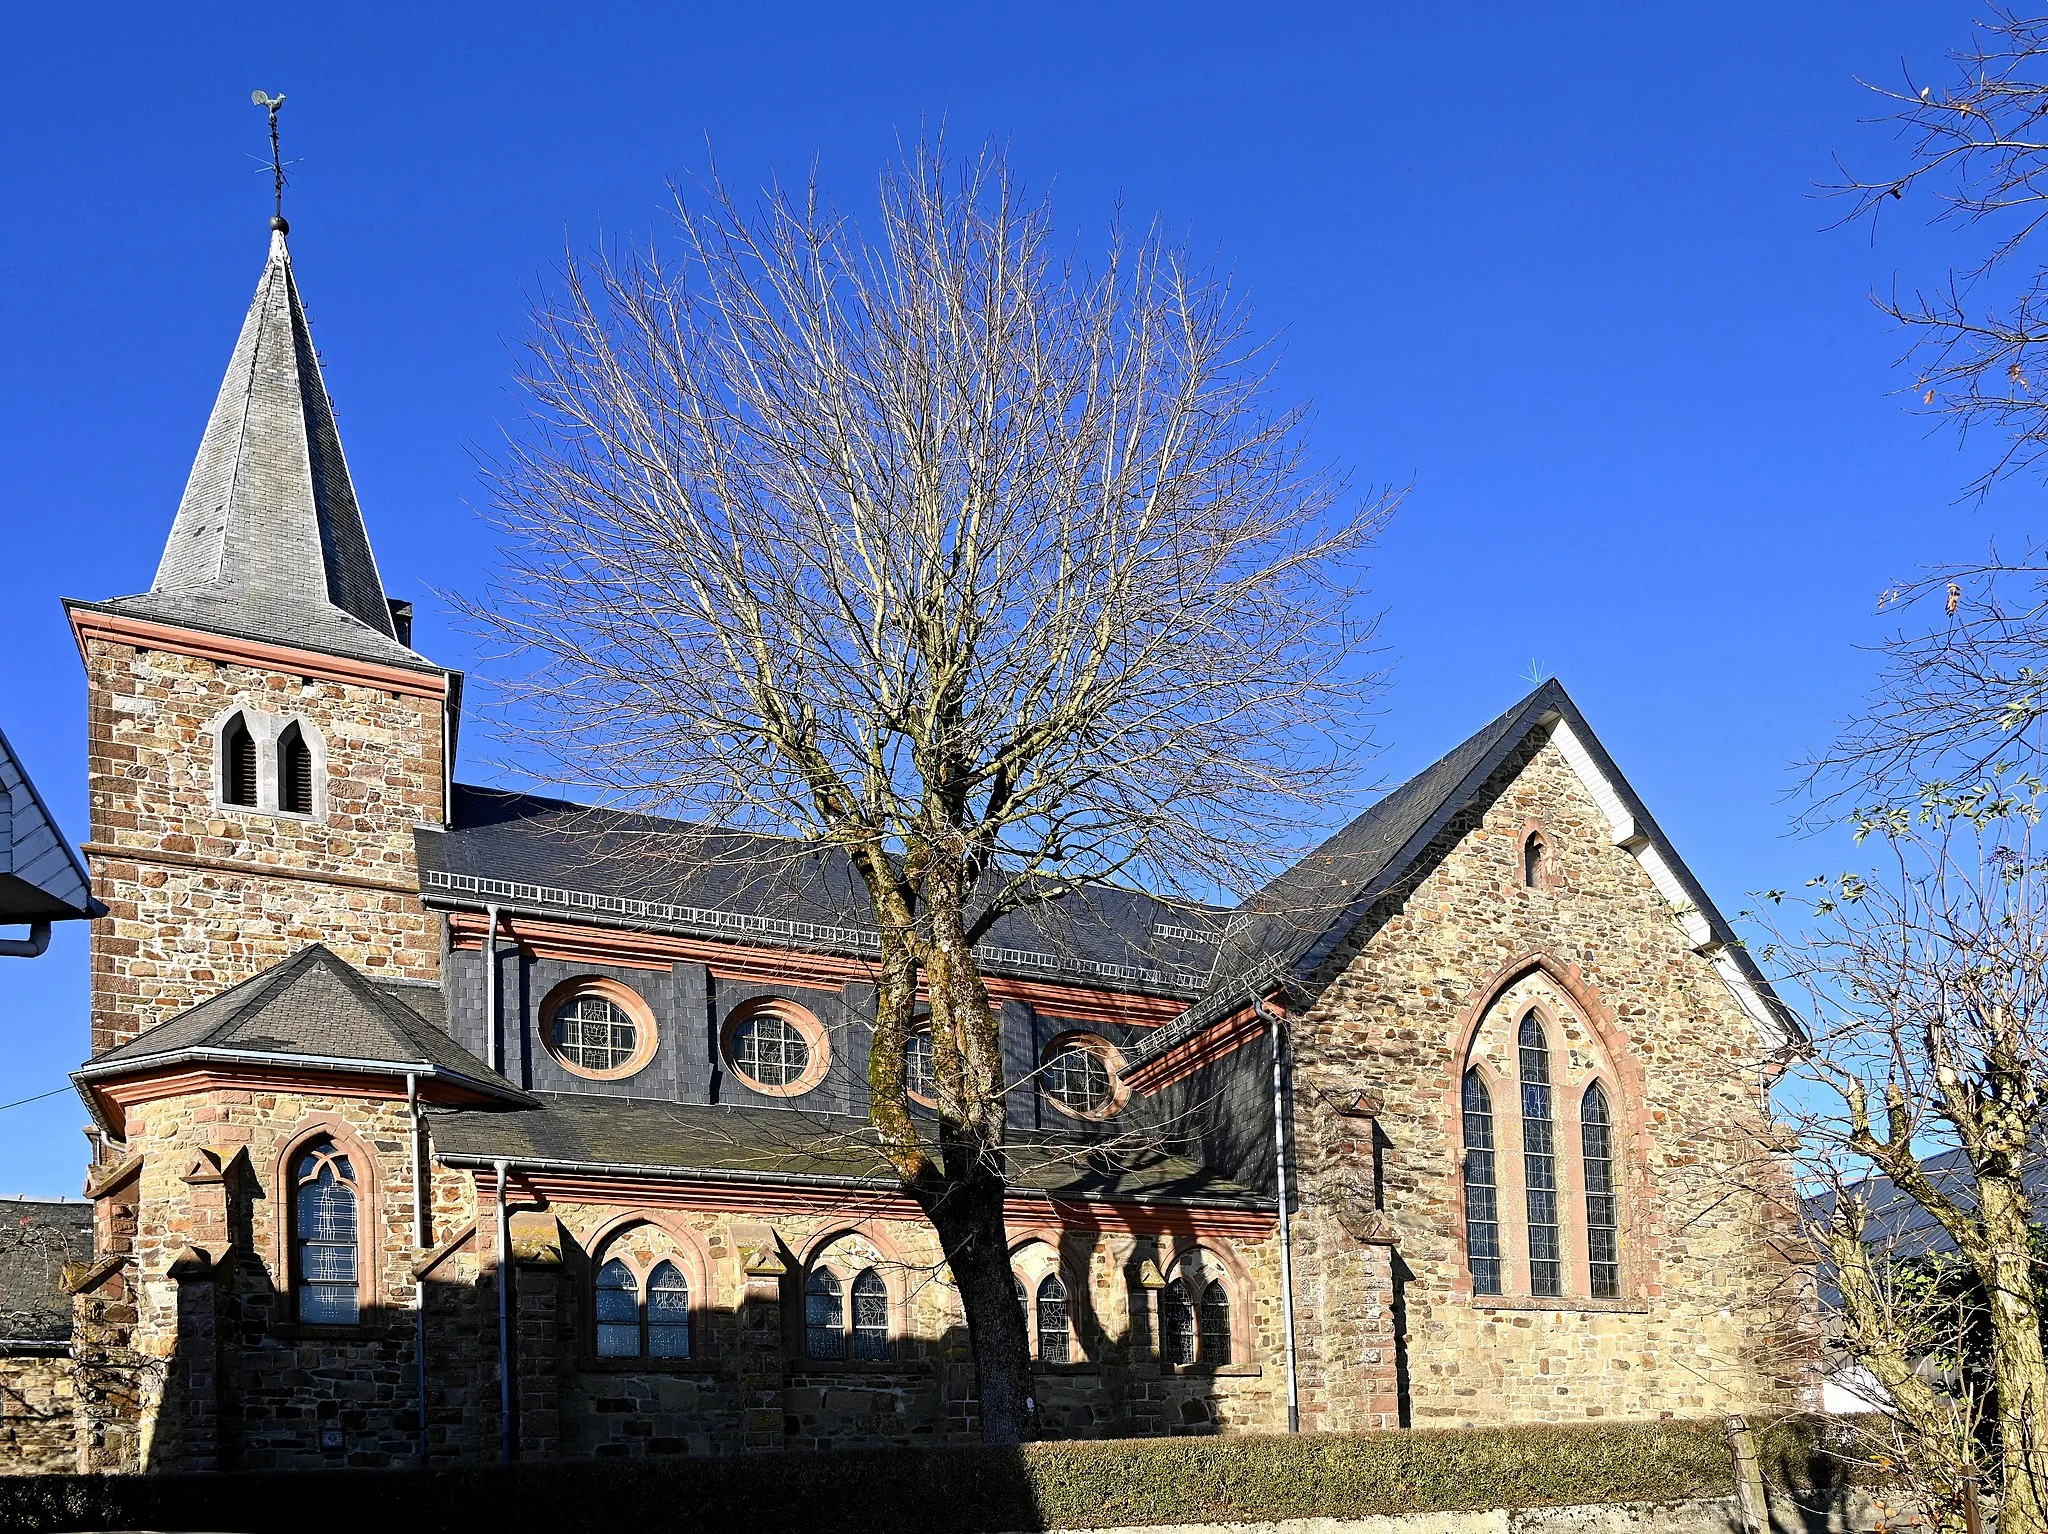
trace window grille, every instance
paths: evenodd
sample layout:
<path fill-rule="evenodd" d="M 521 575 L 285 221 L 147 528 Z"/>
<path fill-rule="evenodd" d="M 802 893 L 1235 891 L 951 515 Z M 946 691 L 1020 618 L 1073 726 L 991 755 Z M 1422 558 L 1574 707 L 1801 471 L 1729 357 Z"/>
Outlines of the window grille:
<path fill-rule="evenodd" d="M 1464 1076 L 1462 1096 L 1464 1159 L 1463 1174 L 1468 1265 L 1475 1294 L 1501 1294 L 1501 1262 L 1493 1116 L 1490 1097 L 1477 1069 L 1469 1069 Z"/>
<path fill-rule="evenodd" d="M 351 1324 L 359 1320 L 358 1253 L 358 1202 L 351 1162 L 329 1139 L 321 1139 L 305 1150 L 295 1169 L 294 1231 L 297 1319 L 307 1324 Z"/>
<path fill-rule="evenodd" d="M 595 994 L 576 997 L 557 1008 L 553 1022 L 555 1045 L 563 1058 L 585 1070 L 602 1073 L 620 1070 L 632 1060 L 638 1045 L 638 1026 L 624 1008 L 607 998 Z"/>
<path fill-rule="evenodd" d="M 806 1285 L 805 1308 L 806 1330 L 806 1355 L 809 1359 L 830 1361 L 843 1359 L 845 1350 L 845 1322 L 842 1284 L 834 1274 L 821 1269 L 813 1272 Z"/>
<path fill-rule="evenodd" d="M 1524 1167 L 1531 1293 L 1542 1298 L 1561 1295 L 1562 1263 L 1557 1201 L 1556 1158 L 1548 1048 L 1537 1015 L 1532 1010 L 1522 1021 L 1519 1037 Z"/>
<path fill-rule="evenodd" d="M 1109 1064 L 1098 1051 L 1082 1044 L 1069 1044 L 1047 1059 L 1043 1072 L 1044 1090 L 1050 1098 L 1073 1113 L 1088 1116 L 1102 1115 L 1114 1105 L 1114 1084 Z"/>
<path fill-rule="evenodd" d="M 1067 1289 L 1057 1273 L 1043 1279 L 1038 1286 L 1036 1300 L 1039 1359 L 1043 1362 L 1062 1364 L 1071 1362 L 1071 1341 Z"/>
<path fill-rule="evenodd" d="M 876 1271 L 870 1268 L 864 1270 L 855 1278 L 851 1289 L 852 1311 L 852 1357 L 858 1360 L 879 1361 L 888 1357 L 888 1298 L 885 1284 Z"/>
<path fill-rule="evenodd" d="M 617 1258 L 602 1264 L 596 1282 L 597 1353 L 601 1358 L 637 1357 L 641 1351 L 640 1320 L 637 1280 L 625 1263 Z"/>
<path fill-rule="evenodd" d="M 1161 1292 L 1161 1350 L 1163 1360 L 1169 1364 L 1182 1365 L 1196 1362 L 1198 1355 L 1198 1321 L 1186 1282 L 1176 1277 Z"/>
<path fill-rule="evenodd" d="M 1202 1363 L 1214 1365 L 1226 1365 L 1232 1362 L 1232 1346 L 1230 1312 L 1228 1294 L 1221 1280 L 1212 1280 L 1204 1290 L 1199 1309 L 1199 1356 Z"/>
<path fill-rule="evenodd" d="M 774 1012 L 763 1012 L 744 1020 L 733 1033 L 731 1047 L 732 1064 L 737 1072 L 756 1085 L 774 1088 L 791 1086 L 801 1080 L 810 1065 L 811 1046 L 801 1027 Z"/>
<path fill-rule="evenodd" d="M 647 1290 L 647 1355 L 656 1358 L 687 1358 L 691 1355 L 690 1315 L 690 1295 L 687 1281 L 673 1262 L 663 1261 L 651 1273 Z"/>
<path fill-rule="evenodd" d="M 1612 1163 L 1612 1121 L 1606 1094 L 1597 1081 L 1588 1086 L 1581 1104 L 1582 1157 L 1584 1169 L 1590 1295 L 1596 1298 L 1618 1298 L 1620 1291 L 1617 1206 Z"/>

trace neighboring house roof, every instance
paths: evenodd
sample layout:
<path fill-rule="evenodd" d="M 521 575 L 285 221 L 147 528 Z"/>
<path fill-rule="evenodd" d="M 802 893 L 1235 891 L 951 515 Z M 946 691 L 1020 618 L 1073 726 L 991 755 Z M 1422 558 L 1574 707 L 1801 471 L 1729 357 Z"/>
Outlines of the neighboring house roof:
<path fill-rule="evenodd" d="M 437 669 L 400 642 L 367 536 L 296 284 L 282 227 L 274 225 L 267 259 L 208 422 L 150 592 L 141 595 L 75 606 L 401 666 Z"/>
<path fill-rule="evenodd" d="M 36 1348 L 60 1348 L 71 1337 L 72 1301 L 61 1285 L 65 1265 L 93 1260 L 93 1206 L 83 1202 L 0 1199 L 0 1354 L 23 1343 Z"/>
<path fill-rule="evenodd" d="M 317 942 L 296 955 L 155 1026 L 91 1061 L 73 1076 L 81 1083 L 173 1064 L 234 1062 L 381 1073 L 408 1071 L 450 1080 L 505 1101 L 528 1103 L 531 1097 L 455 1043 L 436 1023 L 432 1003 L 416 995 L 417 987 L 376 984 Z"/>
<path fill-rule="evenodd" d="M 1130 1060 L 1134 1066 L 1178 1045 L 1258 998 L 1283 990 L 1298 999 L 1311 998 L 1330 977 L 1324 966 L 1376 904 L 1414 875 L 1425 852 L 1455 817 L 1478 802 L 1496 773 L 1539 734 L 1556 743 L 1602 810 L 1613 842 L 1634 854 L 1671 905 L 1695 950 L 1711 955 L 1724 980 L 1765 1037 L 1780 1041 L 1797 1035 L 1797 1023 L 1772 993 L 1764 976 L 1613 763 L 1562 686 L 1553 679 L 1382 799 L 1268 884 L 1234 914 L 1208 991 L 1183 1017 L 1152 1035 Z"/>
<path fill-rule="evenodd" d="M 447 1164 L 482 1168 L 501 1158 L 526 1167 L 578 1172 L 765 1183 L 792 1181 L 811 1186 L 845 1186 L 884 1192 L 902 1189 L 878 1151 L 872 1127 L 865 1118 L 790 1110 L 673 1104 L 541 1093 L 539 1112 L 435 1112 L 431 1137 L 437 1159 Z M 1182 1158 L 1145 1147 L 1120 1151 L 1042 1136 L 1025 1138 L 1006 1147 L 1013 1189 L 1065 1198 L 1270 1209 L 1272 1200 Z"/>
<path fill-rule="evenodd" d="M 423 895 L 429 900 L 472 906 L 489 901 L 540 914 L 621 919 L 648 930 L 673 929 L 774 946 L 859 955 L 877 951 L 876 927 L 864 886 L 842 853 L 783 838 L 725 831 L 676 820 L 593 808 L 558 799 L 457 784 L 450 829 L 416 832 Z M 1000 918 L 981 947 L 983 962 L 990 971 L 1153 993 L 1191 995 L 1205 983 L 1214 955 L 1209 939 L 1224 911 L 1117 887 L 1099 887 Z"/>
<path fill-rule="evenodd" d="M 85 868 L 54 820 L 4 735 L 0 733 L 0 924 L 90 918 L 104 909 L 92 898 Z"/>

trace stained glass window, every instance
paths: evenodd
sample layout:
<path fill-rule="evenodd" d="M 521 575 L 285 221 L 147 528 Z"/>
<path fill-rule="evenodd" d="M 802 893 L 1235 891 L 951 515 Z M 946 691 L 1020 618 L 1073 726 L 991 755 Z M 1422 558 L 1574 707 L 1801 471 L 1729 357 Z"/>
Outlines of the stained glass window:
<path fill-rule="evenodd" d="M 1618 1222 L 1612 1158 L 1612 1120 L 1606 1095 L 1597 1081 L 1588 1086 L 1581 1103 L 1582 1154 L 1586 1200 L 1587 1242 L 1590 1290 L 1593 1298 L 1619 1297 Z"/>
<path fill-rule="evenodd" d="M 851 1287 L 852 1310 L 852 1357 L 858 1360 L 883 1361 L 888 1357 L 888 1298 L 885 1284 L 876 1271 L 870 1268 L 862 1271 L 855 1279 Z"/>
<path fill-rule="evenodd" d="M 1462 1097 L 1464 1160 L 1463 1173 L 1468 1264 L 1475 1294 L 1501 1294 L 1501 1263 L 1493 1117 L 1490 1096 L 1476 1068 L 1464 1074 Z"/>
<path fill-rule="evenodd" d="M 1161 1350 L 1163 1362 L 1180 1365 L 1197 1362 L 1199 1340 L 1198 1321 L 1187 1285 L 1181 1278 L 1174 1278 L 1161 1292 Z"/>
<path fill-rule="evenodd" d="M 1212 1280 L 1204 1289 L 1199 1308 L 1199 1359 L 1205 1364 L 1226 1365 L 1232 1362 L 1232 1347 L 1230 1313 L 1228 1294 L 1221 1280 Z"/>
<path fill-rule="evenodd" d="M 1522 1101 L 1523 1151 L 1531 1294 L 1551 1298 L 1561 1294 L 1562 1260 L 1557 1199 L 1556 1157 L 1548 1047 L 1539 1021 L 1533 1010 L 1522 1019 L 1518 1047 Z"/>
<path fill-rule="evenodd" d="M 554 1036 L 557 1049 L 564 1058 L 583 1069 L 601 1074 L 621 1069 L 631 1061 L 638 1044 L 638 1027 L 626 1009 L 606 998 L 595 994 L 579 996 L 562 1005 L 554 1015 Z"/>
<path fill-rule="evenodd" d="M 294 1229 L 294 1268 L 298 1320 L 310 1324 L 351 1324 L 359 1319 L 358 1257 L 358 1202 L 351 1162 L 329 1139 L 316 1140 L 300 1157 L 295 1168 Z"/>
<path fill-rule="evenodd" d="M 1073 1113 L 1089 1116 L 1101 1115 L 1114 1105 L 1114 1084 L 1109 1064 L 1098 1051 L 1081 1044 L 1072 1044 L 1062 1048 L 1047 1060 L 1043 1072 L 1044 1089 L 1048 1097 Z"/>
<path fill-rule="evenodd" d="M 612 1259 L 601 1266 L 596 1282 L 597 1353 L 601 1357 L 636 1357 L 641 1350 L 638 1286 L 634 1275 L 623 1261 Z"/>
<path fill-rule="evenodd" d="M 647 1292 L 647 1354 L 657 1358 L 686 1358 L 690 1356 L 690 1296 L 687 1280 L 672 1262 L 662 1261 L 649 1276 Z"/>
<path fill-rule="evenodd" d="M 1066 1363 L 1071 1360 L 1070 1331 L 1067 1289 L 1057 1273 L 1042 1279 L 1037 1289 L 1036 1304 L 1039 1358 L 1044 1363 Z"/>
<path fill-rule="evenodd" d="M 755 1085 L 781 1089 L 799 1082 L 810 1065 L 812 1045 L 799 1025 L 774 1012 L 763 1012 L 744 1019 L 734 1031 L 731 1042 L 731 1058 L 735 1070 Z"/>
<path fill-rule="evenodd" d="M 845 1325 L 843 1287 L 839 1279 L 828 1270 L 814 1270 L 807 1282 L 805 1295 L 806 1357 L 816 1360 L 840 1360 L 845 1355 Z"/>

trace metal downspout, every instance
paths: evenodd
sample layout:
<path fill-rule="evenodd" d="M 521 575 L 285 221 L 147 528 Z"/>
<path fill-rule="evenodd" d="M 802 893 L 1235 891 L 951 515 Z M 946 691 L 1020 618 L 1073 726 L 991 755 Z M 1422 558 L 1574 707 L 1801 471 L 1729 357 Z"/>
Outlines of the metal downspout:
<path fill-rule="evenodd" d="M 1267 1023 L 1271 1045 L 1272 1084 L 1277 1185 L 1277 1207 L 1280 1241 L 1287 1398 L 1287 1431 L 1297 1433 L 1300 1427 L 1298 1368 L 1292 1270 L 1290 1215 L 1287 1170 L 1287 1138 L 1284 1105 L 1283 1057 L 1285 1052 L 1285 1019 L 1271 1010 L 1263 999 L 1254 997 L 1254 1012 Z"/>
<path fill-rule="evenodd" d="M 415 1244 L 423 1256 L 430 1243 L 426 1200 L 422 1113 L 418 1095 L 418 1073 L 408 1072 L 406 1077 L 407 1101 L 411 1125 L 411 1159 L 413 1182 L 413 1220 Z M 426 1284 L 424 1275 L 415 1278 L 414 1292 L 416 1335 L 417 1453 L 422 1469 L 428 1463 L 428 1390 Z"/>
<path fill-rule="evenodd" d="M 501 1462 L 510 1463 L 513 1458 L 513 1450 L 510 1299 L 511 1262 L 507 1200 L 507 1182 L 509 1163 L 502 1159 L 495 1162 L 497 1194 L 498 1314 L 499 1325 L 501 1432 Z"/>
<path fill-rule="evenodd" d="M 499 904 L 486 905 L 487 928 L 482 947 L 484 970 L 484 1003 L 487 1061 L 494 1071 L 504 1075 L 503 1055 L 498 1024 L 496 942 L 501 910 Z"/>

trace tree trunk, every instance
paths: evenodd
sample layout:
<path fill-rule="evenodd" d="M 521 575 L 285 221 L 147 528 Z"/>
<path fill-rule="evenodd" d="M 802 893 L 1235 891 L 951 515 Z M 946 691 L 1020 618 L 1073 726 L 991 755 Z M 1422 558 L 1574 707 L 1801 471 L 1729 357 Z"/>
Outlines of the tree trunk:
<path fill-rule="evenodd" d="M 1023 1441 L 1035 1427 L 1035 1405 L 1025 1317 L 1017 1301 L 1004 1220 L 1004 1178 L 978 1170 L 963 1178 L 948 1178 L 948 1186 L 921 1201 L 938 1236 L 965 1309 L 980 1406 L 982 1441 L 1006 1446 Z"/>
<path fill-rule="evenodd" d="M 2043 1478 L 2048 1472 L 2048 1365 L 2042 1344 L 2039 1312 L 2035 1303 L 2032 1254 L 2028 1228 L 2030 1214 L 2025 1192 L 2016 1178 L 1992 1177 L 1980 1179 L 1980 1207 L 1990 1252 L 1990 1271 L 1982 1273 L 1990 1307 L 1993 1373 L 1999 1402 L 1998 1420 L 2003 1471 L 1997 1534 L 2041 1534 L 2048 1529 L 2048 1506 L 2044 1506 Z"/>

